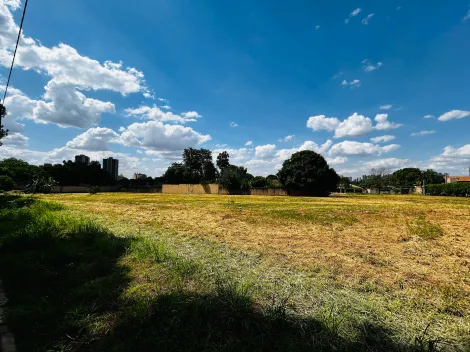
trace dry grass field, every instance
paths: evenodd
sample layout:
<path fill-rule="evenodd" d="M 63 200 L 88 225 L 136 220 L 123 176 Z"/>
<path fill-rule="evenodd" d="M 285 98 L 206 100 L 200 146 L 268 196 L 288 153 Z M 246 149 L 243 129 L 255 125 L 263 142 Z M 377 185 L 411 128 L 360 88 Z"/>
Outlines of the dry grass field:
<path fill-rule="evenodd" d="M 346 341 L 362 341 L 358 349 L 383 350 L 410 350 L 423 351 L 446 350 L 465 351 L 470 348 L 470 199 L 397 195 L 339 195 L 325 198 L 143 194 L 114 193 L 91 195 L 66 194 L 39 196 L 41 200 L 61 204 L 68 215 L 96 222 L 120 238 L 136 238 L 163 243 L 181 258 L 196 264 L 197 278 L 177 284 L 178 290 L 195 292 L 211 284 L 220 273 L 250 288 L 250 297 L 261 307 L 280 309 L 301 318 L 313 317 Z M 146 301 L 162 290 L 162 282 L 151 263 L 137 264 L 125 256 L 121 261 L 130 268 L 131 283 L 123 293 L 125 297 Z M 334 350 L 353 350 L 351 346 L 341 342 Z M 158 258 L 160 247 L 151 244 L 154 255 Z"/>

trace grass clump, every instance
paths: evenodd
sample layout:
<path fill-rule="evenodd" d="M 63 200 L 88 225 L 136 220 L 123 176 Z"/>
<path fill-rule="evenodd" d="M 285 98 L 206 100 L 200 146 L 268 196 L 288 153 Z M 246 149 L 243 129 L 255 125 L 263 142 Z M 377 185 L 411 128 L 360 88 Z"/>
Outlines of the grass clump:
<path fill-rule="evenodd" d="M 408 222 L 408 233 L 413 236 L 417 236 L 424 240 L 433 240 L 438 238 L 444 235 L 444 231 L 439 227 L 441 226 L 433 224 L 426 220 L 424 216 L 421 216 L 416 219 L 412 221 Z"/>

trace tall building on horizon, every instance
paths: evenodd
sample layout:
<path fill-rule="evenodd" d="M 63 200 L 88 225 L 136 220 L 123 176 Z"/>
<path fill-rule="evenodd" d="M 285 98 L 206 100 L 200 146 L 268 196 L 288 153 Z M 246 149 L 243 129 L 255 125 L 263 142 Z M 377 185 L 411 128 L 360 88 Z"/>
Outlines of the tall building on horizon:
<path fill-rule="evenodd" d="M 90 163 L 90 158 L 87 156 L 82 154 L 80 155 L 76 155 L 75 158 L 75 163 L 78 164 L 82 164 L 89 165 Z"/>
<path fill-rule="evenodd" d="M 103 159 L 103 170 L 107 171 L 116 181 L 118 177 L 118 168 L 119 160 L 110 157 L 106 159 Z"/>

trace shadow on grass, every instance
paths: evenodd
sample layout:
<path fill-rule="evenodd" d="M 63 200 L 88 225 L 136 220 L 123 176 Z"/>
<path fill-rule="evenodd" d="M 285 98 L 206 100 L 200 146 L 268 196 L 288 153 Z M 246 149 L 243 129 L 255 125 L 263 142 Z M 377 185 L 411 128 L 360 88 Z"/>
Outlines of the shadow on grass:
<path fill-rule="evenodd" d="M 84 222 L 71 223 L 70 219 L 54 216 L 53 212 L 61 207 L 44 203 L 37 204 L 33 199 L 8 196 L 0 196 L 0 273 L 8 298 L 7 321 L 10 328 L 16 336 L 18 351 L 72 350 L 80 347 L 74 343 L 78 336 L 90 334 L 88 322 L 107 312 L 117 311 L 116 301 L 121 291 L 128 283 L 127 268 L 118 265 L 117 261 L 124 254 L 128 244 L 128 240 L 115 237 L 98 227 Z"/>
<path fill-rule="evenodd" d="M 287 313 L 285 305 L 274 305 L 267 310 L 259 307 L 243 287 L 225 278 L 204 293 L 192 292 L 190 287 L 168 285 L 176 275 L 165 263 L 164 255 L 158 263 L 150 258 L 136 263 L 126 256 L 132 247 L 131 242 L 140 240 L 118 238 L 92 223 L 61 216 L 57 205 L 30 200 L 24 203 L 22 198 L 13 199 L 0 195 L 0 273 L 9 299 L 7 321 L 16 337 L 19 351 L 262 351 L 417 351 L 416 346 L 398 345 L 391 340 L 392 333 L 383 327 L 367 324 L 357 328 L 354 339 L 341 338 L 335 321 L 320 321 L 312 319 L 303 319 Z M 154 284 L 152 291 L 143 295 L 121 295 L 132 283 L 130 265 L 141 264 L 158 268 L 161 280 Z"/>

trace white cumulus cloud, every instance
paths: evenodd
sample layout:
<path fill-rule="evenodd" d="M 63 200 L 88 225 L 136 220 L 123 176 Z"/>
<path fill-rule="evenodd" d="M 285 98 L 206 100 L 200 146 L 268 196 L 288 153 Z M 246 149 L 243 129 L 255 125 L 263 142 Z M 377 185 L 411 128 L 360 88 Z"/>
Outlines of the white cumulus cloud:
<path fill-rule="evenodd" d="M 134 123 L 129 126 L 121 133 L 120 142 L 127 146 L 136 146 L 155 151 L 167 151 L 182 150 L 188 147 L 193 147 L 211 140 L 210 135 L 203 135 L 193 130 L 192 128 L 179 125 L 172 125 L 164 124 L 160 121 L 148 121 L 141 123 Z"/>
<path fill-rule="evenodd" d="M 152 107 L 144 105 L 134 109 L 130 108 L 125 110 L 129 116 L 133 116 L 151 120 L 166 122 L 171 122 L 184 123 L 197 121 L 197 117 L 198 118 L 202 117 L 195 111 L 191 111 L 182 113 L 181 116 L 168 111 L 166 112 L 162 111 L 158 106 L 154 105 Z"/>
<path fill-rule="evenodd" d="M 78 149 L 90 151 L 104 151 L 109 150 L 108 143 L 119 143 L 119 134 L 112 130 L 108 128 L 97 127 L 95 128 L 91 128 L 76 137 L 71 141 L 67 142 L 66 147 L 72 149 Z"/>
<path fill-rule="evenodd" d="M 330 131 L 334 131 L 340 123 L 339 119 L 334 117 L 330 118 L 328 118 L 324 115 L 316 115 L 318 116 L 313 116 L 308 119 L 307 123 L 307 127 L 312 129 L 314 131 L 325 130 Z"/>
<path fill-rule="evenodd" d="M 276 145 L 272 144 L 268 144 L 266 145 L 256 146 L 255 149 L 255 157 L 258 158 L 262 159 L 272 157 L 276 148 Z"/>
<path fill-rule="evenodd" d="M 399 148 L 400 146 L 396 144 L 382 146 L 375 144 L 365 142 L 365 143 L 353 141 L 343 141 L 332 146 L 329 152 L 329 154 L 333 156 L 337 155 L 342 156 L 348 156 L 359 155 L 363 156 L 375 154 L 379 155 L 393 151 Z"/>

